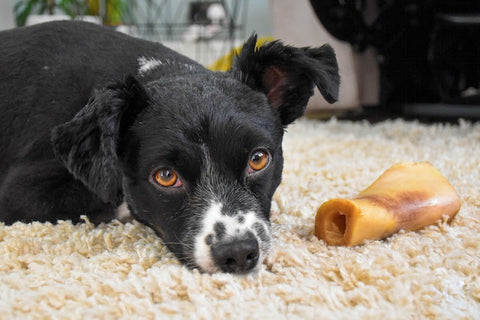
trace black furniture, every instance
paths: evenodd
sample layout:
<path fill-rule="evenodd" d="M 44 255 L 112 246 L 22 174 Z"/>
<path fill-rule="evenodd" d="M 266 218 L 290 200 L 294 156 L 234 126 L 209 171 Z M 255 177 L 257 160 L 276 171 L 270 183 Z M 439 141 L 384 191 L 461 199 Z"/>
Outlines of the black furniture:
<path fill-rule="evenodd" d="M 360 52 L 369 46 L 375 47 L 380 71 L 380 108 L 405 115 L 433 117 L 480 118 L 480 0 L 372 0 L 368 4 L 366 0 L 310 0 L 313 8 L 320 21 L 329 32 L 338 39 L 349 42 L 356 51 Z M 365 18 L 366 8 L 373 1 L 375 5 L 376 14 L 369 24 Z"/>

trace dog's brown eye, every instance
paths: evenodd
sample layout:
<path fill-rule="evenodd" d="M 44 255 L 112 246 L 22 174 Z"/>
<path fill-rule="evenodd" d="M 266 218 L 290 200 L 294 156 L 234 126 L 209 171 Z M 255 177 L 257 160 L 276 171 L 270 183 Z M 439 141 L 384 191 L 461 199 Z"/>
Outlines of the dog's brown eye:
<path fill-rule="evenodd" d="M 178 187 L 182 185 L 181 182 L 178 177 L 177 173 L 173 170 L 166 168 L 162 168 L 155 173 L 154 176 L 155 181 L 160 185 L 164 187 Z"/>
<path fill-rule="evenodd" d="M 251 173 L 262 170 L 263 169 L 268 165 L 269 161 L 269 154 L 266 150 L 260 149 L 255 151 L 254 151 L 251 156 L 249 162 L 249 173 Z"/>

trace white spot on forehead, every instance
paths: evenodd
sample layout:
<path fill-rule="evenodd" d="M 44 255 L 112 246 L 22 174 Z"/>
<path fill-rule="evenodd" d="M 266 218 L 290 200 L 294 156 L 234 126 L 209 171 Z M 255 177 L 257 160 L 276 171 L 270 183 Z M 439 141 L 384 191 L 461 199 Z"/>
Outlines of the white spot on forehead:
<path fill-rule="evenodd" d="M 189 70 L 190 71 L 197 69 L 197 66 L 186 63 L 181 63 L 177 61 L 166 58 L 161 60 L 156 58 L 151 57 L 149 58 L 142 56 L 137 59 L 138 64 L 139 66 L 138 73 L 140 76 L 144 76 L 147 73 L 161 66 L 165 66 L 169 65 L 171 66 L 175 65 L 177 67 Z"/>
<path fill-rule="evenodd" d="M 137 59 L 139 65 L 138 74 L 143 75 L 152 70 L 165 63 L 160 60 L 153 58 L 147 58 L 143 56 Z"/>

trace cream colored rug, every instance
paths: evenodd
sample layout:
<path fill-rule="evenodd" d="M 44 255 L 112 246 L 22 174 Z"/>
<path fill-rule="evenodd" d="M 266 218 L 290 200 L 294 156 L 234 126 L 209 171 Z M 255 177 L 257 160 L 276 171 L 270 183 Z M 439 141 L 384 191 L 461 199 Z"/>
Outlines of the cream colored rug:
<path fill-rule="evenodd" d="M 401 121 L 386 122 L 374 125 L 336 121 L 320 122 L 301 120 L 289 128 L 284 141 L 285 166 L 283 181 L 274 198 L 272 218 L 276 236 L 274 250 L 257 275 L 244 277 L 225 274 L 201 274 L 179 265 L 151 230 L 136 222 L 125 224 L 114 222 L 96 228 L 89 223 L 74 225 L 63 221 L 56 225 L 35 223 L 29 224 L 0 225 L 0 318 L 107 319 L 294 319 L 480 319 L 480 125 L 461 122 L 457 125 L 426 125 Z M 462 208 L 451 224 L 439 223 L 418 232 L 401 232 L 384 241 L 374 241 L 354 248 L 330 247 L 313 236 L 315 209 L 328 198 L 352 196 L 370 184 L 387 168 L 399 161 L 429 161 L 454 185 L 462 200 Z"/>

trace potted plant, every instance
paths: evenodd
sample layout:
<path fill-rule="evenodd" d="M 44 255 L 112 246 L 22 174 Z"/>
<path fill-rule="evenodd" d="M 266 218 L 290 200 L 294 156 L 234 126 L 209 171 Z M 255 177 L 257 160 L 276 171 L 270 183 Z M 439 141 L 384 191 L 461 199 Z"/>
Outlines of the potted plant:
<path fill-rule="evenodd" d="M 94 22 L 103 23 L 109 25 L 118 25 L 122 23 L 123 19 L 127 14 L 129 9 L 133 8 L 134 2 L 126 0 L 17 0 L 14 9 L 17 26 L 23 26 L 26 24 L 32 24 L 32 20 L 43 22 L 52 20 L 75 19 L 88 20 Z M 86 18 L 84 17 L 96 17 L 94 18 Z M 35 19 L 31 18 L 35 15 Z"/>
<path fill-rule="evenodd" d="M 130 1 L 126 0 L 87 0 L 88 6 L 87 14 L 91 15 L 102 16 L 103 24 L 113 26 L 117 26 L 123 23 L 128 22 L 132 22 L 127 20 L 132 20 L 131 11 L 135 8 L 136 4 L 133 0 Z"/>

